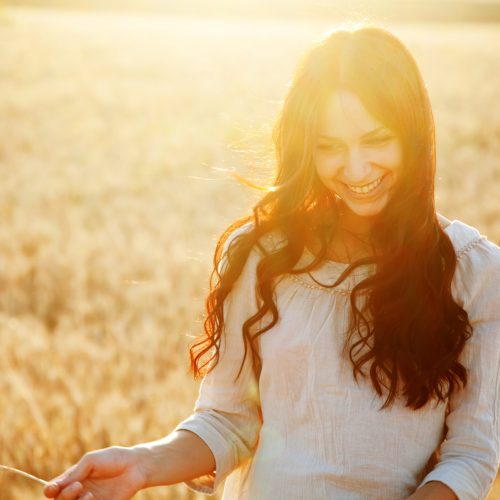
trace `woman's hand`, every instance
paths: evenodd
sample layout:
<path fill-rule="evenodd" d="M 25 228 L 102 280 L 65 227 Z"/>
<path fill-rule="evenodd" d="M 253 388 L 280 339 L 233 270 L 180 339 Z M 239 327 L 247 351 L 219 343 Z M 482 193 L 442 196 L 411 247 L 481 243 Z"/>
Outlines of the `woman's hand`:
<path fill-rule="evenodd" d="M 433 480 L 427 483 L 423 486 L 417 489 L 413 494 L 409 496 L 406 500 L 458 500 L 458 498 L 452 490 L 442 482 Z"/>
<path fill-rule="evenodd" d="M 141 464 L 141 449 L 114 446 L 112 447 L 88 453 L 76 464 L 50 482 L 43 490 L 46 497 L 58 500 L 129 500 L 141 489 L 146 486 L 146 472 Z"/>

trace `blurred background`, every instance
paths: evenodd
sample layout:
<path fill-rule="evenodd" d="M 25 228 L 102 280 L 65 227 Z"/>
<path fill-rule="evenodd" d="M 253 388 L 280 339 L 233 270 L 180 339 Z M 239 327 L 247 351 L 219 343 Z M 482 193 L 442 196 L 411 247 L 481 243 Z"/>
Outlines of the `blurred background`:
<path fill-rule="evenodd" d="M 343 21 L 369 19 L 394 31 L 414 53 L 429 89 L 437 125 L 438 157 L 437 203 L 440 213 L 475 226 L 495 243 L 500 244 L 500 99 L 500 1 L 421 1 L 189 0 L 2 1 L 0 2 L 0 438 L 0 463 L 16 467 L 46 479 L 55 476 L 89 450 L 115 444 L 128 445 L 164 436 L 192 410 L 198 387 L 188 374 L 187 343 L 202 330 L 203 307 L 216 238 L 233 219 L 249 212 L 259 193 L 241 186 L 232 177 L 233 171 L 265 183 L 272 175 L 271 128 L 299 55 L 326 30 Z M 0 472 L 0 500 L 41 499 L 41 488 Z M 140 492 L 138 499 L 190 499 L 198 497 L 181 485 Z M 500 499 L 498 482 L 488 499 Z"/>

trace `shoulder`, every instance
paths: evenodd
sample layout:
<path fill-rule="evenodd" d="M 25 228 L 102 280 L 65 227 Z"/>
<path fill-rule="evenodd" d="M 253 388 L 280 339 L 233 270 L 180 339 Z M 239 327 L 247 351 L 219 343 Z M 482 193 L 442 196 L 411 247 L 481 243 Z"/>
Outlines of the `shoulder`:
<path fill-rule="evenodd" d="M 454 247 L 457 258 L 457 265 L 454 282 L 455 295 L 464 308 L 468 305 L 472 307 L 481 307 L 500 302 L 500 263 L 500 247 L 490 241 L 475 228 L 455 219 L 444 230 L 449 237 Z"/>
<path fill-rule="evenodd" d="M 265 234 L 261 237 L 259 239 L 252 250 L 255 253 L 262 255 L 271 254 L 277 251 L 286 245 L 287 240 L 282 231 L 278 229 L 275 229 Z M 247 222 L 232 230 L 230 230 L 230 233 L 225 241 L 223 248 L 223 254 L 226 254 L 231 245 L 239 239 L 240 237 L 249 233 L 254 229 L 255 225 L 253 222 Z"/>
<path fill-rule="evenodd" d="M 247 277 L 253 277 L 256 271 L 256 268 L 262 258 L 275 252 L 285 241 L 277 229 L 263 235 L 254 243 L 247 242 L 251 246 L 240 271 Z M 229 227 L 224 233 L 221 238 L 223 243 L 220 255 L 220 259 L 217 267 L 219 274 L 223 274 L 226 270 L 232 255 L 233 251 L 237 250 L 239 244 L 239 240 L 249 234 L 254 230 L 255 226 L 254 221 L 240 223 L 236 223 Z"/>
<path fill-rule="evenodd" d="M 227 253 L 227 251 L 231 245 L 235 242 L 242 236 L 251 232 L 254 226 L 253 222 L 248 222 L 234 228 L 230 228 L 223 234 L 229 233 L 226 238 L 223 247 L 223 254 Z"/>
<path fill-rule="evenodd" d="M 500 265 L 500 247 L 488 240 L 486 236 L 481 234 L 477 229 L 458 220 L 453 220 L 444 226 L 444 230 L 450 239 L 454 247 L 458 261 L 468 258 L 473 260 L 476 265 L 485 266 L 496 266 Z"/>

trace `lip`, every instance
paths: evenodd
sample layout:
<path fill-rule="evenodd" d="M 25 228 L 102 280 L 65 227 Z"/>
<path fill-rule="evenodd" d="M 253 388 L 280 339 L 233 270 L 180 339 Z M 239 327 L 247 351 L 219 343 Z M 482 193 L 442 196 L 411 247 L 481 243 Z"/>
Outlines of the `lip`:
<path fill-rule="evenodd" d="M 349 198 L 354 200 L 367 202 L 371 202 L 378 198 L 389 186 L 391 174 L 387 173 L 382 176 L 382 180 L 378 186 L 372 191 L 368 193 L 356 193 L 350 190 L 346 183 L 339 181 L 337 181 L 341 188 L 341 198 Z"/>

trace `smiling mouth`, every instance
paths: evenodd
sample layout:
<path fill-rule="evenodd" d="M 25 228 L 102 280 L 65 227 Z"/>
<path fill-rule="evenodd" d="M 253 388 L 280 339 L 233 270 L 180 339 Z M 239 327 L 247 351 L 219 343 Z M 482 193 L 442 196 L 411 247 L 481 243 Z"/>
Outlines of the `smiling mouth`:
<path fill-rule="evenodd" d="M 380 185 L 383 180 L 385 176 L 386 175 L 383 175 L 376 180 L 370 183 L 364 185 L 358 186 L 356 186 L 344 183 L 348 188 L 351 192 L 358 194 L 365 194 L 369 193 L 373 191 Z"/>

